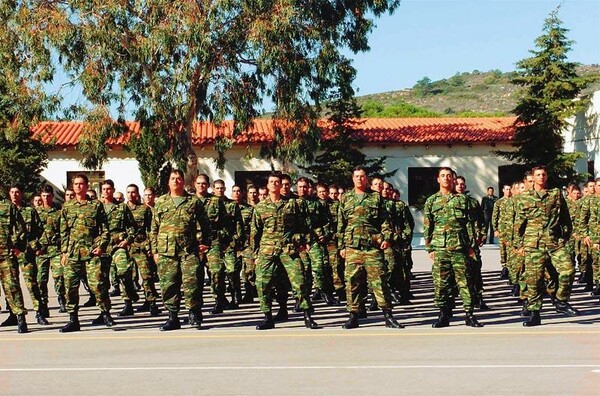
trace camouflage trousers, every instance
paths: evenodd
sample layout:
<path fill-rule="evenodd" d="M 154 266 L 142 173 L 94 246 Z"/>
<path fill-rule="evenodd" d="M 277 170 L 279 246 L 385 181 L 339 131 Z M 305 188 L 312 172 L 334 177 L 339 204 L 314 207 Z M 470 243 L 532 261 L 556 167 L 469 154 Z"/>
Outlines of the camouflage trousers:
<path fill-rule="evenodd" d="M 464 312 L 471 312 L 473 309 L 473 303 L 469 286 L 469 274 L 467 266 L 467 255 L 462 251 L 435 250 L 432 272 L 434 291 L 434 300 L 435 306 L 441 309 L 449 307 L 451 298 L 453 298 L 454 287 L 457 286 L 463 305 Z"/>
<path fill-rule="evenodd" d="M 592 259 L 593 281 L 595 283 L 600 283 L 600 249 L 596 248 L 592 248 L 591 251 Z"/>
<path fill-rule="evenodd" d="M 340 257 L 339 252 L 337 245 L 337 240 L 333 243 L 329 243 L 326 248 L 327 254 L 328 264 L 332 272 L 332 276 L 333 286 L 336 291 L 343 290 L 345 287 L 344 272 L 345 268 L 345 264 L 344 260 Z"/>
<path fill-rule="evenodd" d="M 347 311 L 354 313 L 359 313 L 361 303 L 366 297 L 366 293 L 367 289 L 371 290 L 379 306 L 383 310 L 387 310 L 392 308 L 391 299 L 391 295 L 388 283 L 388 273 L 384 258 L 384 253 L 382 250 L 375 248 L 362 249 L 346 248 L 345 253 L 345 279 L 347 287 L 346 291 L 347 299 Z"/>
<path fill-rule="evenodd" d="M 5 257 L 0 257 L 0 282 L 2 283 L 2 287 L 4 291 L 6 300 L 11 311 L 16 315 L 27 314 L 27 311 L 24 306 L 23 297 L 20 285 L 19 274 L 19 265 L 17 259 L 13 257 Z"/>
<path fill-rule="evenodd" d="M 509 253 L 509 246 L 507 242 L 501 238 L 499 238 L 499 244 L 500 258 L 501 268 L 506 268 L 507 266 L 508 259 Z"/>
<path fill-rule="evenodd" d="M 254 257 L 252 252 L 250 248 L 246 248 L 242 253 L 241 258 L 243 271 L 242 275 L 245 283 L 249 283 L 250 285 L 255 286 L 256 276 L 255 270 L 256 266 Z"/>
<path fill-rule="evenodd" d="M 120 284 L 121 296 L 125 302 L 132 299 L 137 300 L 134 295 L 137 294 L 133 283 L 132 272 L 133 261 L 130 257 L 128 250 L 124 248 L 117 248 L 108 258 L 111 263 L 111 268 L 114 269 L 115 277 L 117 284 Z"/>
<path fill-rule="evenodd" d="M 388 283 L 391 289 L 395 289 L 401 294 L 407 296 L 410 291 L 410 271 L 406 262 L 404 252 L 398 245 L 397 247 L 385 250 L 385 257 L 388 270 Z"/>
<path fill-rule="evenodd" d="M 214 243 L 210 246 L 209 250 L 202 255 L 201 260 L 202 264 L 207 267 L 210 274 L 211 291 L 216 302 L 225 298 L 225 268 L 222 259 L 222 254 L 220 245 L 218 243 Z M 203 276 L 201 278 L 203 281 Z"/>
<path fill-rule="evenodd" d="M 32 301 L 34 311 L 38 311 L 41 300 L 41 295 L 38 280 L 38 268 L 35 255 L 29 248 L 28 250 L 17 257 L 25 283 L 27 289 Z"/>
<path fill-rule="evenodd" d="M 569 300 L 575 273 L 575 269 L 568 252 L 565 247 L 560 247 L 552 250 L 543 248 L 525 248 L 525 267 L 523 275 L 523 281 L 526 289 L 522 289 L 522 296 L 528 300 L 527 309 L 531 311 L 537 311 L 541 309 L 542 305 L 542 297 L 547 288 L 546 283 L 546 274 L 553 278 L 552 273 L 555 273 L 556 281 L 556 291 L 555 293 L 557 300 L 564 302 Z"/>
<path fill-rule="evenodd" d="M 68 313 L 77 313 L 79 308 L 79 286 L 82 278 L 87 277 L 88 284 L 90 292 L 94 294 L 98 306 L 102 312 L 110 312 L 111 304 L 108 293 L 109 287 L 108 275 L 110 267 L 110 261 L 98 257 L 94 257 L 86 260 L 80 259 L 68 258 L 63 270 L 65 288 L 66 308 Z"/>
<path fill-rule="evenodd" d="M 160 255 L 157 264 L 163 300 L 165 306 L 169 312 L 179 313 L 182 296 L 182 288 L 185 301 L 185 307 L 191 312 L 200 312 L 203 305 L 203 297 L 202 293 L 203 283 L 203 268 L 198 257 L 194 254 L 181 253 L 180 255 L 173 257 L 169 257 Z"/>
<path fill-rule="evenodd" d="M 155 287 L 154 278 L 154 269 L 149 257 L 145 251 L 138 247 L 133 246 L 130 252 L 132 260 L 133 260 L 139 270 L 140 276 L 142 280 L 142 287 L 144 294 L 145 301 L 151 302 L 155 301 L 158 294 Z"/>
<path fill-rule="evenodd" d="M 38 283 L 42 301 L 47 304 L 48 302 L 48 283 L 50 274 L 51 272 L 54 284 L 54 289 L 57 296 L 65 296 L 65 288 L 63 274 L 63 268 L 60 262 L 61 260 L 61 254 L 51 256 L 42 256 L 38 257 Z"/>
<path fill-rule="evenodd" d="M 256 261 L 256 284 L 261 312 L 266 313 L 271 312 L 272 303 L 275 293 L 275 289 L 277 286 L 278 300 L 282 298 L 283 293 L 287 296 L 287 290 L 285 290 L 284 282 L 280 278 L 285 274 L 289 280 L 292 292 L 298 303 L 299 308 L 303 310 L 312 310 L 312 306 L 309 298 L 310 290 L 308 286 L 307 276 L 308 272 L 298 253 L 284 253 L 280 248 L 270 248 L 259 251 Z"/>
<path fill-rule="evenodd" d="M 313 243 L 310 247 L 308 253 L 310 260 L 312 273 L 314 280 L 314 287 L 324 292 L 329 293 L 334 292 L 332 268 L 329 263 L 327 250 L 324 246 L 318 243 Z"/>
<path fill-rule="evenodd" d="M 522 291 L 524 285 L 521 281 L 523 270 L 524 272 L 524 257 L 517 252 L 510 244 L 507 248 L 508 248 L 507 266 L 509 273 L 509 282 L 513 285 L 519 284 Z"/>
<path fill-rule="evenodd" d="M 241 290 L 241 263 L 238 261 L 236 252 L 233 247 L 229 247 L 223 250 L 223 261 L 227 278 L 229 279 L 230 285 L 233 289 L 238 291 Z"/>

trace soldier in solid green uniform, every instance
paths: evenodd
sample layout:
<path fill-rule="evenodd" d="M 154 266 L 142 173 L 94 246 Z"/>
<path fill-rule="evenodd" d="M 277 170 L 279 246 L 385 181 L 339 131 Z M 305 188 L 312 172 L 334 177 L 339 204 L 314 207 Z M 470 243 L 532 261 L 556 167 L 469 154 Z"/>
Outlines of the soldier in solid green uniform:
<path fill-rule="evenodd" d="M 203 299 L 202 295 L 203 279 L 203 272 L 198 254 L 206 252 L 211 244 L 211 226 L 201 202 L 197 197 L 188 194 L 184 188 L 184 175 L 181 170 L 173 169 L 169 177 L 169 192 L 156 200 L 152 215 L 152 224 L 150 234 L 150 244 L 157 264 L 164 304 L 169 312 L 169 319 L 160 327 L 161 331 L 178 330 L 181 326 L 178 316 L 182 295 L 182 287 L 185 300 L 185 305 L 189 312 L 189 323 L 191 327 L 200 328 L 202 320 L 202 313 Z"/>
<path fill-rule="evenodd" d="M 41 253 L 38 257 L 38 282 L 40 289 L 42 300 L 47 303 L 48 299 L 48 283 L 50 271 L 54 282 L 54 289 L 58 298 L 59 306 L 59 312 L 66 312 L 65 290 L 63 274 L 63 269 L 60 262 L 61 257 L 60 244 L 60 220 L 61 208 L 53 202 L 54 192 L 52 186 L 46 185 L 41 191 L 42 206 L 38 208 L 39 216 L 43 226 L 43 231 L 39 240 L 41 247 Z"/>
<path fill-rule="evenodd" d="M 241 284 L 241 264 L 237 259 L 237 254 L 244 242 L 245 238 L 240 208 L 236 202 L 230 199 L 225 196 L 225 181 L 218 179 L 213 182 L 213 193 L 224 203 L 226 215 L 223 219 L 224 225 L 224 231 L 220 236 L 220 244 L 223 256 L 223 262 L 225 266 L 225 273 L 229 281 L 229 288 L 231 292 L 231 300 L 227 308 L 230 309 L 237 309 L 242 299 Z"/>
<path fill-rule="evenodd" d="M 310 233 L 306 219 L 302 215 L 298 202 L 294 199 L 286 199 L 281 196 L 281 176 L 277 174 L 271 174 L 268 179 L 268 187 L 269 194 L 266 199 L 258 203 L 254 209 L 251 227 L 250 238 L 251 246 L 256 255 L 256 282 L 261 311 L 266 315 L 263 321 L 255 327 L 259 330 L 273 329 L 275 322 L 271 312 L 275 286 L 278 282 L 277 271 L 286 272 L 294 296 L 297 300 L 299 308 L 304 312 L 304 322 L 306 327 L 311 329 L 318 328 L 311 315 L 312 307 L 309 294 L 307 269 L 300 258 L 298 251 L 308 249 L 306 237 Z"/>
<path fill-rule="evenodd" d="M 470 202 L 466 196 L 455 192 L 453 170 L 448 167 L 441 167 L 438 172 L 437 181 L 440 187 L 440 191 L 429 197 L 424 206 L 424 236 L 426 250 L 433 261 L 432 274 L 434 286 L 434 303 L 440 310 L 438 320 L 432 324 L 433 328 L 448 327 L 451 314 L 451 301 L 455 284 L 458 289 L 466 316 L 465 324 L 472 327 L 482 327 L 473 314 L 473 303 L 469 286 L 467 267 L 467 256 L 473 253 L 471 248 L 472 244 L 469 235 L 474 235 L 474 230 L 468 231 L 472 224 L 469 217 L 471 210 Z"/>
<path fill-rule="evenodd" d="M 208 175 L 204 174 L 199 174 L 195 181 L 196 196 L 203 205 L 206 215 L 210 221 L 212 233 L 210 236 L 211 244 L 207 252 L 203 252 L 200 259 L 207 268 L 210 279 L 211 289 L 215 301 L 215 305 L 211 311 L 212 314 L 220 314 L 227 307 L 228 302 L 225 296 L 225 267 L 222 260 L 223 256 L 221 245 L 221 240 L 227 238 L 225 226 L 226 211 L 224 203 L 219 198 L 208 192 L 210 181 Z"/>
<path fill-rule="evenodd" d="M 515 248 L 525 259 L 525 270 L 523 276 L 525 287 L 521 292 L 527 299 L 527 310 L 532 313 L 523 325 L 529 327 L 541 324 L 540 312 L 542 305 L 542 296 L 545 291 L 544 276 L 546 266 L 553 266 L 558 275 L 555 306 L 557 311 L 572 316 L 579 314 L 568 302 L 570 296 L 575 270 L 565 245 L 571 236 L 572 226 L 566 202 L 560 189 L 547 189 L 547 172 L 544 166 L 532 168 L 534 183 L 534 188 L 521 194 L 516 204 L 515 233 Z"/>
<path fill-rule="evenodd" d="M 124 203 L 116 201 L 114 197 L 115 190 L 113 181 L 109 179 L 102 181 L 101 188 L 102 195 L 104 198 L 103 205 L 107 218 L 110 237 L 110 242 L 102 259 L 108 261 L 115 272 L 116 279 L 120 286 L 121 293 L 124 303 L 124 308 L 119 312 L 118 316 L 131 316 L 134 314 L 133 303 L 138 301 L 139 297 L 135 289 L 132 274 L 133 261 L 129 254 L 129 247 L 134 242 L 136 224 L 132 214 L 128 206 Z"/>
<path fill-rule="evenodd" d="M 103 205 L 97 201 L 88 201 L 87 192 L 89 184 L 87 176 L 83 174 L 77 174 L 72 181 L 72 187 L 76 195 L 75 199 L 66 202 L 62 209 L 60 221 L 61 249 L 62 253 L 61 262 L 63 266 L 66 295 L 66 305 L 67 311 L 70 315 L 70 321 L 59 331 L 64 332 L 80 331 L 80 325 L 78 317 L 79 303 L 79 286 L 81 278 L 87 276 L 90 291 L 94 293 L 101 315 L 91 323 L 96 324 L 104 323 L 108 327 L 112 327 L 115 323 L 110 314 L 111 303 L 108 294 L 108 276 L 109 266 L 99 258 L 105 253 L 109 243 L 108 223 Z"/>
<path fill-rule="evenodd" d="M 26 286 L 32 301 L 34 310 L 36 311 L 36 319 L 39 325 L 49 325 L 46 319 L 49 315 L 47 304 L 42 298 L 38 282 L 38 267 L 36 257 L 41 254 L 41 247 L 39 240 L 43 231 L 43 227 L 38 212 L 32 207 L 24 205 L 23 196 L 23 188 L 19 185 L 12 185 L 9 190 L 9 196 L 12 202 L 18 209 L 26 225 L 26 229 L 27 247 L 24 252 L 17 256 Z"/>
<path fill-rule="evenodd" d="M 26 234 L 26 225 L 16 206 L 2 196 L 0 196 L 0 279 L 10 313 L 9 318 L 2 322 L 1 327 L 18 325 L 18 333 L 27 333 L 28 329 L 25 317 L 27 312 L 24 306 L 22 293 L 19 278 L 19 265 L 16 257 L 21 254 L 25 250 L 27 245 Z"/>
<path fill-rule="evenodd" d="M 145 299 L 144 304 L 137 309 L 138 312 L 149 312 L 152 317 L 160 315 L 160 310 L 156 302 L 157 294 L 153 275 L 154 269 L 149 256 L 151 252 L 149 236 L 152 218 L 152 212 L 150 207 L 140 202 L 139 187 L 135 184 L 131 184 L 126 187 L 127 205 L 132 214 L 135 224 L 135 232 L 133 240 L 130 246 L 130 255 L 138 267 L 142 281 L 142 287 Z"/>
<path fill-rule="evenodd" d="M 384 251 L 390 248 L 390 243 L 392 236 L 392 229 L 384 203 L 383 198 L 377 193 L 368 190 L 368 177 L 366 171 L 363 167 L 357 167 L 353 170 L 352 177 L 354 189 L 343 194 L 340 198 L 338 213 L 338 239 L 340 254 L 346 261 L 345 276 L 347 288 L 347 308 L 350 313 L 348 321 L 342 327 L 346 329 L 359 327 L 359 314 L 361 303 L 365 298 L 367 289 L 371 289 L 378 306 L 383 310 L 386 327 L 395 328 L 403 328 L 393 317 L 392 312 L 391 294 L 389 289 L 387 269 L 384 259 Z"/>

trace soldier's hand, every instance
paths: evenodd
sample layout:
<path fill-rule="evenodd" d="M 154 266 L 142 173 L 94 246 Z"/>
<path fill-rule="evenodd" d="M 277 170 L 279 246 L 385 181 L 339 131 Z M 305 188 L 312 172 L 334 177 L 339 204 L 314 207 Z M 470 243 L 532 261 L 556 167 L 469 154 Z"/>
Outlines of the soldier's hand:
<path fill-rule="evenodd" d="M 380 246 L 380 249 L 384 250 L 389 248 L 391 246 L 390 242 L 386 241 L 383 241 Z"/>
<path fill-rule="evenodd" d="M 585 237 L 584 240 L 583 239 L 585 245 L 589 247 L 592 245 L 590 237 Z"/>
<path fill-rule="evenodd" d="M 430 259 L 434 260 L 435 258 L 435 252 L 433 251 L 431 252 L 429 252 L 428 255 L 430 258 Z"/>
<path fill-rule="evenodd" d="M 596 249 L 600 249 L 600 245 L 599 243 L 595 243 L 594 245 L 593 243 L 593 248 Z"/>
<path fill-rule="evenodd" d="M 206 245 L 200 244 L 199 247 L 199 251 L 200 253 L 204 253 L 204 252 L 208 251 L 208 246 Z M 157 256 L 156 254 L 155 256 Z M 156 261 L 156 258 L 155 259 Z"/>
<path fill-rule="evenodd" d="M 21 251 L 20 250 L 16 248 L 12 248 L 12 254 L 16 257 L 18 257 L 21 253 Z"/>
<path fill-rule="evenodd" d="M 521 249 L 516 249 L 516 251 L 519 255 L 524 256 L 525 256 L 525 249 L 523 248 L 519 248 Z"/>
<path fill-rule="evenodd" d="M 155 263 L 158 263 L 159 257 L 159 255 L 157 254 L 153 254 L 153 256 Z"/>
<path fill-rule="evenodd" d="M 103 253 L 103 250 L 99 247 L 95 248 L 91 251 L 92 255 L 100 257 Z"/>
<path fill-rule="evenodd" d="M 35 251 L 35 255 L 37 256 L 41 256 L 43 253 L 42 249 L 39 249 Z"/>
<path fill-rule="evenodd" d="M 345 249 L 341 249 L 339 252 L 340 257 L 344 258 L 345 260 L 346 256 L 346 251 Z"/>
<path fill-rule="evenodd" d="M 499 237 L 499 232 L 498 231 L 494 231 L 494 235 L 495 237 Z"/>
<path fill-rule="evenodd" d="M 67 256 L 66 254 L 62 254 L 61 257 L 60 263 L 63 268 L 66 264 L 67 260 Z"/>
<path fill-rule="evenodd" d="M 117 247 L 122 248 L 126 248 L 130 245 L 129 244 L 126 240 L 122 241 L 117 245 Z"/>

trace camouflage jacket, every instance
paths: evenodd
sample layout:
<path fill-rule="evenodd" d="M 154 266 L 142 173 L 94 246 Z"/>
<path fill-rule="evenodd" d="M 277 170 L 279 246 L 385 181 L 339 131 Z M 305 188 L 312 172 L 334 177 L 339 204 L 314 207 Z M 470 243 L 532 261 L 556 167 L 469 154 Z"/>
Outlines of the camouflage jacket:
<path fill-rule="evenodd" d="M 414 220 L 409 208 L 403 201 L 399 200 L 395 201 L 390 199 L 385 199 L 386 206 L 389 216 L 393 231 L 392 238 L 392 245 L 396 248 L 405 248 L 411 243 L 413 235 L 414 225 Z"/>
<path fill-rule="evenodd" d="M 254 207 L 247 203 L 243 202 L 238 204 L 240 211 L 241 216 L 244 235 L 245 237 L 242 248 L 244 249 L 250 247 L 250 231 L 252 222 L 252 218 Z"/>
<path fill-rule="evenodd" d="M 338 247 L 341 251 L 346 248 L 365 249 L 379 248 L 380 244 L 385 241 L 392 243 L 392 234 L 393 230 L 384 201 L 380 194 L 375 192 L 366 192 L 362 194 L 357 194 L 353 189 L 342 195 L 339 200 L 338 217 Z"/>
<path fill-rule="evenodd" d="M 337 247 L 338 239 L 337 231 L 338 219 L 338 215 L 339 201 L 328 198 L 328 199 L 324 202 L 327 208 L 329 215 L 329 220 L 327 234 L 328 235 L 327 242 L 329 244 L 335 244 Z"/>
<path fill-rule="evenodd" d="M 545 248 L 552 249 L 564 246 L 565 242 L 572 236 L 572 225 L 566 201 L 559 189 L 550 189 L 539 191 L 531 189 L 519 195 L 515 203 L 514 246 L 516 250 L 523 247 L 534 248 Z"/>
<path fill-rule="evenodd" d="M 174 199 L 169 194 L 165 194 L 157 199 L 152 212 L 152 219 L 150 235 L 150 243 L 153 254 L 157 254 L 170 257 L 174 257 L 184 253 L 198 253 L 199 244 L 210 246 L 212 233 L 211 225 L 201 201 L 196 196 L 188 195 L 184 196 L 179 204 L 176 204 Z"/>
<path fill-rule="evenodd" d="M 139 249 L 145 252 L 149 252 L 151 251 L 149 235 L 152 221 L 152 209 L 146 205 L 140 203 L 136 204 L 129 202 L 127 205 L 132 214 L 135 225 L 135 231 L 132 245 L 132 249 Z"/>
<path fill-rule="evenodd" d="M 0 256 L 3 260 L 12 255 L 12 249 L 16 248 L 21 251 L 24 251 L 26 247 L 26 226 L 24 221 L 16 206 L 6 199 L 0 198 Z"/>
<path fill-rule="evenodd" d="M 225 206 L 226 216 L 224 220 L 224 227 L 225 231 L 222 235 L 221 244 L 223 248 L 228 248 L 238 250 L 244 245 L 244 241 L 246 238 L 244 234 L 244 229 L 242 217 L 239 205 L 235 201 L 225 198 L 223 201 Z"/>
<path fill-rule="evenodd" d="M 600 244 L 600 197 L 596 195 L 596 198 L 590 204 L 590 215 L 588 231 L 587 236 L 589 236 L 593 244 Z"/>
<path fill-rule="evenodd" d="M 38 213 L 43 226 L 43 231 L 39 240 L 44 256 L 49 257 L 48 256 L 52 257 L 60 254 L 60 222 L 61 210 L 58 206 L 53 206 L 48 208 L 42 207 L 38 209 Z"/>
<path fill-rule="evenodd" d="M 226 220 L 226 209 L 223 201 L 209 192 L 205 197 L 197 197 L 203 205 L 207 217 L 211 226 L 211 233 L 210 237 L 213 245 L 218 245 L 223 240 L 227 238 Z"/>
<path fill-rule="evenodd" d="M 579 200 L 578 210 L 577 215 L 577 223 L 573 225 L 574 231 L 579 238 L 584 238 L 589 235 L 591 208 L 594 201 L 599 199 L 597 195 L 593 194 L 594 195 L 588 195 Z"/>
<path fill-rule="evenodd" d="M 297 252 L 299 247 L 307 243 L 306 237 L 310 231 L 307 220 L 302 211 L 298 200 L 294 199 L 287 199 L 282 196 L 279 201 L 273 202 L 270 196 L 258 203 L 254 208 L 252 219 L 250 235 L 251 250 L 260 255 L 277 255 L 281 253 L 292 254 Z"/>
<path fill-rule="evenodd" d="M 26 227 L 26 237 L 27 241 L 28 249 L 35 251 L 41 249 L 41 244 L 39 243 L 39 239 L 43 233 L 43 225 L 40 219 L 38 212 L 34 208 L 27 206 L 20 206 L 22 207 L 17 207 L 25 223 Z"/>
<path fill-rule="evenodd" d="M 578 220 L 579 208 L 579 204 L 580 200 L 575 201 L 568 198 L 566 200 L 573 227 L 573 234 L 576 234 L 576 229 L 578 226 L 577 222 Z"/>
<path fill-rule="evenodd" d="M 111 253 L 117 249 L 117 245 L 125 240 L 129 244 L 133 243 L 136 232 L 135 228 L 136 224 L 130 209 L 129 208 L 126 203 L 111 203 L 113 204 L 104 203 L 104 208 L 108 221 L 110 241 L 107 253 Z"/>
<path fill-rule="evenodd" d="M 496 231 L 498 231 L 500 240 L 505 243 L 512 243 L 514 236 L 515 205 L 518 196 L 512 196 L 508 198 L 502 198 L 498 200 L 494 209 L 494 213 L 497 213 L 497 221 L 493 224 Z"/>
<path fill-rule="evenodd" d="M 84 201 L 72 200 L 65 203 L 62 209 L 60 220 L 60 233 L 61 239 L 60 246 L 63 253 L 77 259 L 88 259 L 92 257 L 92 250 L 99 248 L 105 253 L 109 243 L 108 223 L 103 204 L 98 201 Z"/>
<path fill-rule="evenodd" d="M 474 244 L 470 239 L 470 235 L 475 235 L 475 231 L 473 227 L 473 223 L 470 219 L 472 211 L 471 201 L 463 194 L 450 193 L 445 195 L 440 192 L 438 192 L 428 198 L 424 207 L 424 237 L 426 249 L 429 252 L 436 250 L 465 251 Z"/>
<path fill-rule="evenodd" d="M 479 243 L 478 241 L 482 240 L 485 235 L 484 228 L 484 216 L 482 208 L 477 200 L 471 196 L 466 193 L 465 194 L 470 202 L 469 220 L 473 224 L 468 227 L 469 237 L 472 247 L 478 249 L 479 247 Z"/>

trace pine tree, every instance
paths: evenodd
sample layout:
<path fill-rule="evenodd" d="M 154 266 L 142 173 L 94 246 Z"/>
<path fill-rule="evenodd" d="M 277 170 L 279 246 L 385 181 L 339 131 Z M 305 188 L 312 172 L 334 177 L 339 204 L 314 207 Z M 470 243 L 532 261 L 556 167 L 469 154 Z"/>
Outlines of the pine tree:
<path fill-rule="evenodd" d="M 517 115 L 515 140 L 513 144 L 517 149 L 512 152 L 500 152 L 500 154 L 511 160 L 530 166 L 537 165 L 547 165 L 549 181 L 553 186 L 563 186 L 578 177 L 574 168 L 576 160 L 581 157 L 583 153 L 563 153 L 564 140 L 561 133 L 567 125 L 566 119 L 584 108 L 585 100 L 574 101 L 587 83 L 576 74 L 577 63 L 567 61 L 567 55 L 573 42 L 567 38 L 567 32 L 558 16 L 559 6 L 549 16 L 545 21 L 542 35 L 535 40 L 536 50 L 530 50 L 532 56 L 517 62 L 517 76 L 513 79 L 514 83 L 523 87 L 522 96 L 513 112 Z"/>

